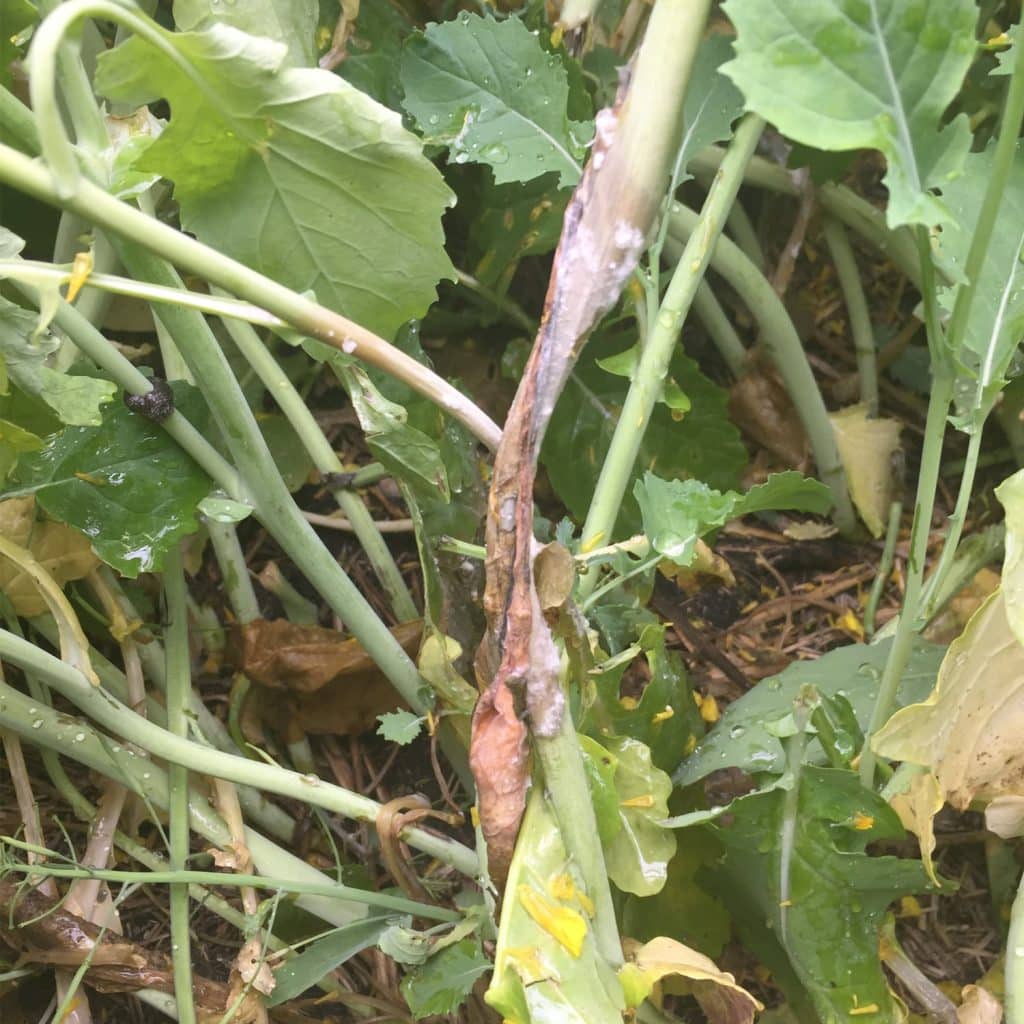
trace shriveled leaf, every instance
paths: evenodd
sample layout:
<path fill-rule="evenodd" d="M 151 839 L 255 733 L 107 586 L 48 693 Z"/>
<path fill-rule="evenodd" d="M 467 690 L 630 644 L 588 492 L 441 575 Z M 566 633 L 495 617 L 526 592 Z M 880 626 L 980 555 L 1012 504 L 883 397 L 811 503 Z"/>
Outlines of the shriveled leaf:
<path fill-rule="evenodd" d="M 275 1006 L 297 997 L 318 983 L 337 967 L 356 954 L 374 944 L 390 923 L 390 919 L 385 917 L 370 917 L 344 926 L 306 946 L 301 953 L 282 964 L 275 972 L 276 986 L 267 1001 L 268 1006 Z"/>
<path fill-rule="evenodd" d="M 313 290 L 319 300 L 388 338 L 408 319 L 421 316 L 435 297 L 435 284 L 453 271 L 444 250 L 440 218 L 452 197 L 436 169 L 422 154 L 419 142 L 401 126 L 399 117 L 335 75 L 316 69 L 288 67 L 285 43 L 254 37 L 221 23 L 200 32 L 161 32 L 163 44 L 186 61 L 189 71 L 136 36 L 100 57 L 96 88 L 114 100 L 139 104 L 166 97 L 173 111 L 169 126 L 141 157 L 136 168 L 158 172 L 174 182 L 184 228 L 212 246 L 299 291 Z"/>
<path fill-rule="evenodd" d="M 985 808 L 985 824 L 987 829 L 1003 839 L 1012 839 L 1024 835 L 1024 796 L 1014 795 L 995 797 Z"/>
<path fill-rule="evenodd" d="M 728 706 L 713 728 L 673 777 L 678 785 L 688 785 L 719 769 L 735 767 L 752 774 L 767 772 L 781 775 L 785 769 L 785 753 L 779 737 L 793 734 L 792 704 L 804 685 L 813 685 L 822 696 L 846 698 L 853 710 L 862 729 L 868 725 L 882 673 L 891 645 L 890 637 L 871 645 L 856 644 L 836 648 L 815 661 L 795 662 L 778 675 L 761 680 L 753 689 Z M 900 707 L 923 699 L 932 689 L 945 648 L 920 641 L 915 647 L 896 696 Z M 825 757 L 815 737 L 808 742 L 807 756 L 816 760 Z"/>
<path fill-rule="evenodd" d="M 1024 148 L 1018 146 L 1009 178 L 1002 193 L 999 210 L 975 290 L 961 351 L 955 354 L 960 366 L 960 379 L 955 392 L 960 426 L 976 425 L 992 406 L 1006 381 L 1009 366 L 1024 333 L 1024 268 L 1019 257 L 1024 244 Z M 943 189 L 943 198 L 956 219 L 941 232 L 938 256 L 953 281 L 961 279 L 985 190 L 993 169 L 994 145 L 967 158 L 964 175 Z M 950 310 L 955 300 L 955 289 L 948 289 L 940 299 Z"/>
<path fill-rule="evenodd" d="M 889 802 L 898 815 L 904 827 L 918 837 L 922 861 L 929 878 L 934 885 L 940 885 L 932 859 L 935 848 L 934 818 L 943 805 L 944 801 L 935 777 L 930 772 L 918 772 L 910 777 L 906 789 L 891 795 Z"/>
<path fill-rule="evenodd" d="M 491 965 L 481 951 L 479 941 L 473 938 L 466 938 L 443 949 L 431 957 L 422 965 L 409 972 L 401 982 L 400 988 L 414 1019 L 419 1020 L 430 1015 L 454 1013 L 463 1004 L 477 980 Z"/>
<path fill-rule="evenodd" d="M 869 417 L 865 405 L 856 405 L 829 415 L 852 499 L 862 519 L 874 537 L 884 534 L 893 492 L 893 456 L 899 447 L 900 423 L 894 419 Z"/>
<path fill-rule="evenodd" d="M 457 19 L 429 27 L 409 40 L 403 53 L 401 74 L 405 95 L 404 104 L 428 141 L 449 146 L 451 159 L 458 163 L 471 161 L 489 164 L 497 183 L 530 180 L 549 171 L 556 171 L 564 188 L 577 183 L 592 125 L 570 120 L 568 113 L 569 87 L 564 67 L 556 56 L 546 52 L 535 37 L 517 17 L 500 21 L 463 12 Z"/>
<path fill-rule="evenodd" d="M 175 0 L 173 10 L 176 27 L 183 32 L 199 31 L 218 23 L 231 26 L 253 36 L 259 36 L 285 43 L 288 48 L 288 65 L 300 67 L 313 67 L 316 63 L 315 37 L 318 24 L 319 8 L 316 0 L 264 0 L 225 4 L 219 0 Z"/>
<path fill-rule="evenodd" d="M 961 1005 L 957 1007 L 957 1018 L 958 1024 L 1000 1024 L 1003 1019 L 1003 1006 L 999 999 L 986 989 L 979 985 L 965 985 L 962 991 L 962 1000 Z"/>
<path fill-rule="evenodd" d="M 864 850 L 873 841 L 903 838 L 904 831 L 896 815 L 879 796 L 861 786 L 855 773 L 804 766 L 799 781 L 798 805 L 794 819 L 785 816 L 789 794 L 779 789 L 734 800 L 728 818 L 710 827 L 726 851 L 720 863 L 708 869 L 706 878 L 730 909 L 745 945 L 759 956 L 791 1000 L 806 991 L 822 1021 L 849 1020 L 873 1005 L 877 1020 L 895 1020 L 895 1007 L 878 957 L 879 933 L 889 903 L 903 895 L 928 889 L 927 877 L 920 863 L 889 856 L 868 856 Z"/>
<path fill-rule="evenodd" d="M 64 523 L 36 520 L 34 497 L 24 497 L 0 501 L 0 535 L 27 550 L 58 586 L 85 577 L 100 561 L 92 551 L 88 538 Z M 5 561 L 0 564 L 0 589 L 19 616 L 32 617 L 43 614 L 48 606 L 32 580 L 10 563 Z"/>
<path fill-rule="evenodd" d="M 762 357 L 749 362 L 742 375 L 734 382 L 729 392 L 728 409 L 731 419 L 749 437 L 781 459 L 784 464 L 795 468 L 806 461 L 809 451 L 809 442 L 793 403 L 775 367 L 770 365 Z"/>
<path fill-rule="evenodd" d="M 763 1005 L 738 984 L 732 974 L 719 970 L 712 960 L 701 953 L 667 937 L 659 937 L 629 951 L 630 960 L 623 972 L 630 972 L 642 988 L 652 989 L 660 984 L 664 991 L 675 994 L 694 995 L 711 1024 L 752 1024 L 755 1014 L 763 1009 Z"/>
<path fill-rule="evenodd" d="M 376 733 L 387 740 L 404 746 L 414 741 L 422 733 L 423 723 L 422 717 L 408 710 L 401 710 L 393 712 L 387 712 L 379 715 L 378 720 L 380 724 Z"/>
<path fill-rule="evenodd" d="M 540 789 L 534 788 L 509 876 L 500 924 L 494 974 L 485 1000 L 509 1021 L 557 1021 L 561 1024 L 620 1024 L 625 1004 L 620 981 L 596 948 L 588 917 L 592 908 L 567 855 L 556 821 Z"/>
<path fill-rule="evenodd" d="M 124 575 L 133 578 L 141 572 L 160 570 L 166 550 L 197 528 L 196 506 L 212 487 L 208 477 L 160 427 L 118 403 L 105 412 L 101 427 L 70 427 L 51 438 L 42 450 L 22 457 L 12 478 L 21 493 L 34 493 L 39 505 L 50 515 L 90 537 L 94 552 Z M 175 402 L 196 422 L 204 413 L 193 389 L 175 383 Z"/>
<path fill-rule="evenodd" d="M 722 69 L 742 90 L 749 109 L 755 110 L 792 140 L 824 150 L 879 149 L 889 165 L 884 181 L 889 190 L 888 222 L 891 227 L 917 223 L 932 225 L 951 220 L 948 206 L 931 191 L 945 186 L 960 172 L 971 141 L 966 113 L 940 128 L 945 111 L 958 92 L 975 53 L 974 29 L 977 12 L 971 0 L 951 0 L 937 5 L 924 0 L 874 0 L 870 2 L 837 4 L 827 0 L 731 0 L 725 8 L 737 31 L 736 59 Z"/>

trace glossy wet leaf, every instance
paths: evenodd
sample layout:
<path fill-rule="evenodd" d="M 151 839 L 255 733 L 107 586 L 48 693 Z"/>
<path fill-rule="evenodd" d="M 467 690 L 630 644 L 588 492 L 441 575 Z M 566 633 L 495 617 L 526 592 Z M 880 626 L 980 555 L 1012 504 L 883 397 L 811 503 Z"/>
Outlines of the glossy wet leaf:
<path fill-rule="evenodd" d="M 519 1024 L 553 1020 L 563 1024 L 621 1024 L 625 1004 L 620 981 L 596 949 L 589 921 L 591 908 L 563 844 L 556 821 L 540 789 L 534 787 L 511 867 L 500 923 L 493 978 L 485 998 L 504 1018 Z M 556 921 L 581 920 L 585 926 L 578 947 L 561 941 Z M 530 894 L 523 903 L 524 887 Z"/>
<path fill-rule="evenodd" d="M 885 839 L 902 839 L 905 833 L 896 815 L 880 797 L 862 787 L 855 773 L 804 766 L 799 781 L 798 803 L 792 834 L 792 854 L 787 863 L 782 857 L 786 791 L 777 790 L 741 798 L 732 802 L 727 823 L 709 827 L 726 851 L 720 863 L 707 869 L 706 882 L 728 905 L 745 946 L 755 952 L 792 1000 L 796 984 L 809 996 L 821 1021 L 849 1021 L 875 1007 L 873 1020 L 896 1020 L 893 1001 L 878 957 L 879 931 L 889 904 L 900 896 L 926 890 L 929 881 L 920 862 L 864 853 L 868 844 Z"/>
<path fill-rule="evenodd" d="M 97 555 L 124 575 L 133 578 L 140 573 L 159 570 L 169 547 L 197 529 L 196 506 L 212 487 L 209 479 L 196 463 L 158 426 L 118 403 L 108 408 L 99 427 L 69 427 L 49 440 L 42 450 L 22 456 L 10 483 L 21 493 L 32 493 L 46 513 L 86 534 Z M 185 385 L 174 384 L 175 402 L 194 423 L 202 421 L 203 407 L 196 392 Z"/>
<path fill-rule="evenodd" d="M 435 283 L 452 272 L 444 249 L 440 217 L 453 198 L 435 168 L 422 154 L 419 141 L 402 127 L 399 117 L 335 75 L 316 69 L 288 67 L 285 44 L 245 34 L 224 24 L 213 24 L 203 32 L 163 33 L 165 43 L 189 63 L 190 73 L 136 36 L 100 57 L 98 91 L 111 98 L 136 105 L 167 98 L 173 113 L 167 129 L 143 154 L 136 167 L 160 173 L 174 182 L 183 227 L 216 248 L 300 292 L 311 289 L 322 302 L 390 339 L 408 319 L 422 315 L 435 297 Z"/>
<path fill-rule="evenodd" d="M 628 380 L 602 370 L 596 360 L 622 351 L 621 339 L 605 337 L 592 340 L 570 376 L 556 406 L 542 450 L 542 460 L 555 491 L 578 521 L 585 519 L 600 468 L 605 457 L 628 389 Z M 728 418 L 726 393 L 701 374 L 696 364 L 677 348 L 670 365 L 670 374 L 689 399 L 692 407 L 680 420 L 673 419 L 673 411 L 663 404 L 656 405 L 634 469 L 634 480 L 648 470 L 664 478 L 692 476 L 716 488 L 734 487 L 747 456 L 738 431 Z M 616 538 L 640 532 L 641 520 L 635 498 L 627 491 L 616 529 Z"/>
<path fill-rule="evenodd" d="M 890 226 L 920 223 L 930 225 L 951 220 L 948 206 L 931 190 L 944 188 L 960 172 L 971 141 L 966 113 L 940 127 L 947 108 L 958 92 L 975 52 L 974 29 L 977 11 L 971 0 L 949 0 L 939 4 L 918 0 L 733 0 L 725 8 L 737 31 L 736 59 L 723 68 L 744 93 L 747 105 L 795 141 L 824 150 L 879 149 L 889 164 L 884 182 L 889 191 L 887 218 Z"/>
<path fill-rule="evenodd" d="M 527 181 L 550 171 L 557 171 L 562 188 L 577 183 L 592 130 L 591 124 L 571 121 L 568 114 L 569 82 L 558 56 L 547 53 L 533 34 L 517 18 L 497 19 L 464 13 L 456 19 L 415 34 L 405 46 L 401 74 L 406 106 L 427 141 L 449 146 L 451 161 L 487 163 L 497 182 Z"/>
<path fill-rule="evenodd" d="M 867 726 L 892 640 L 887 638 L 871 645 L 855 644 L 837 648 L 814 661 L 795 662 L 780 674 L 766 678 L 726 708 L 720 719 L 673 776 L 678 785 L 688 785 L 719 769 L 735 767 L 752 774 L 766 772 L 780 775 L 785 769 L 785 754 L 779 736 L 791 734 L 793 702 L 803 685 L 811 684 L 824 696 L 842 696 L 849 702 L 862 729 Z M 945 648 L 920 641 L 916 643 L 896 696 L 900 707 L 923 699 L 932 690 Z M 816 760 L 825 758 L 815 737 L 809 740 L 807 756 Z"/>
<path fill-rule="evenodd" d="M 409 972 L 401 983 L 400 988 L 414 1019 L 419 1020 L 430 1015 L 454 1013 L 465 1001 L 479 977 L 492 967 L 481 951 L 479 941 L 474 938 L 466 938 L 443 949 L 429 958 L 425 963 Z"/>
<path fill-rule="evenodd" d="M 183 32 L 203 30 L 217 23 L 227 25 L 253 36 L 259 36 L 285 43 L 288 48 L 288 64 L 299 67 L 313 67 L 316 63 L 315 37 L 319 18 L 319 7 L 316 0 L 248 0 L 230 3 L 219 0 L 175 0 L 173 10 L 176 27 Z"/>
<path fill-rule="evenodd" d="M 648 471 L 634 486 L 634 495 L 640 508 L 644 530 L 653 548 L 677 564 L 686 565 L 693 561 L 697 542 L 702 535 L 720 527 L 730 520 L 751 512 L 779 509 L 793 509 L 824 514 L 830 509 L 832 501 L 827 487 L 794 471 L 769 476 L 767 481 L 744 494 L 734 491 L 719 492 L 699 480 L 666 480 Z"/>

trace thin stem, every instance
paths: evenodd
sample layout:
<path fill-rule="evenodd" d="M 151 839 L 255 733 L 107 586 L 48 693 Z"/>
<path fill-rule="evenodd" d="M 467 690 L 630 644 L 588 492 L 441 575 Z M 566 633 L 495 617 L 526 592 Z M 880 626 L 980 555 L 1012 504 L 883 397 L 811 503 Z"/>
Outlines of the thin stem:
<path fill-rule="evenodd" d="M 223 323 L 239 350 L 259 377 L 293 428 L 318 471 L 325 475 L 345 472 L 343 465 L 317 423 L 312 413 L 274 357 L 249 324 L 225 318 Z M 388 594 L 396 617 L 403 622 L 416 619 L 419 614 L 408 588 L 389 549 L 364 502 L 351 490 L 337 488 L 331 490 L 339 506 L 345 514 L 370 561 L 378 578 Z"/>
<path fill-rule="evenodd" d="M 879 403 L 875 344 L 867 300 L 864 292 L 853 249 L 843 225 L 833 217 L 826 217 L 823 226 L 825 238 L 830 250 L 846 305 L 853 337 L 858 369 L 861 401 L 867 406 L 868 416 L 877 416 Z"/>
<path fill-rule="evenodd" d="M 375 801 L 316 778 L 218 751 L 176 736 L 137 715 L 102 690 L 92 686 L 84 675 L 55 657 L 7 630 L 0 630 L 0 657 L 38 675 L 47 685 L 61 693 L 87 715 L 113 733 L 127 737 L 159 758 L 188 767 L 196 773 L 204 773 L 292 798 L 358 820 L 374 822 L 382 808 Z M 401 833 L 405 841 L 470 876 L 475 876 L 478 866 L 475 853 L 455 841 L 411 827 Z M 10 721 L 9 727 L 31 737 L 17 721 Z M 0 706 L 0 725 L 9 724 L 3 717 L 4 709 Z M 64 740 L 78 756 L 78 745 Z M 104 752 L 104 762 L 109 763 L 109 755 Z M 122 774 L 118 781 L 129 782 Z"/>
<path fill-rule="evenodd" d="M 737 378 L 742 374 L 746 363 L 747 351 L 738 334 L 707 281 L 703 280 L 700 284 L 694 296 L 693 307 L 731 373 Z"/>
<path fill-rule="evenodd" d="M 878 568 L 865 608 L 864 617 L 864 627 L 866 635 L 870 638 L 874 633 L 877 608 L 893 565 L 896 542 L 898 538 L 903 506 L 901 500 L 891 502 L 885 540 Z"/>
<path fill-rule="evenodd" d="M 19 143 L 26 153 L 37 156 L 41 148 L 34 118 L 28 107 L 24 104 L 6 88 L 0 87 L 0 125 L 13 140 Z"/>
<path fill-rule="evenodd" d="M 763 343 L 777 367 L 810 441 L 821 480 L 831 488 L 835 505 L 834 519 L 842 532 L 850 533 L 855 525 L 855 518 L 842 465 L 828 413 L 799 337 L 784 304 L 768 281 L 734 243 L 725 236 L 718 239 L 711 265 L 739 294 L 758 322 Z M 692 239 L 699 229 L 699 216 L 692 211 L 676 203 L 672 209 L 670 234 Z"/>
<path fill-rule="evenodd" d="M 537 326 L 535 319 L 531 317 L 514 300 L 491 289 L 469 274 L 456 269 L 456 276 L 459 284 L 476 295 L 484 299 L 500 311 L 504 313 L 518 326 L 531 335 L 535 333 Z"/>
<path fill-rule="evenodd" d="M 662 391 L 672 353 L 697 288 L 709 263 L 727 213 L 738 191 L 744 166 L 752 154 L 763 127 L 763 120 L 749 114 L 738 128 L 723 166 L 707 197 L 699 222 L 668 286 L 658 315 L 652 323 L 598 480 L 581 539 L 582 549 L 609 541 L 653 409 Z M 596 576 L 587 576 L 580 582 L 584 598 L 593 588 Z"/>
<path fill-rule="evenodd" d="M 171 735 L 183 739 L 187 736 L 189 699 L 191 695 L 191 679 L 185 582 L 179 546 L 175 546 L 166 554 L 163 581 L 167 620 L 165 639 L 167 690 L 167 729 Z M 191 946 L 189 922 L 189 891 L 187 883 L 177 881 L 170 883 L 169 894 L 174 987 L 180 1020 L 185 1024 L 194 1024 L 196 1017 L 191 978 Z M 189 793 L 189 775 L 187 767 L 172 763 L 168 765 L 169 863 L 172 875 L 186 871 L 190 850 Z"/>
<path fill-rule="evenodd" d="M 756 230 L 742 203 L 737 200 L 730 209 L 727 220 L 727 228 L 734 241 L 759 269 L 763 271 L 765 266 L 765 258 L 758 239 Z"/>

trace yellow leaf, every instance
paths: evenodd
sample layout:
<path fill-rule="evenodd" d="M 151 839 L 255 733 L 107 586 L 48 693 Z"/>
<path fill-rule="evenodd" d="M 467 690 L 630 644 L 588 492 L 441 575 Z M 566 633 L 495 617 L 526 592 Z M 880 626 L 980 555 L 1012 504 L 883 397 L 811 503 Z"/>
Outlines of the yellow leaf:
<path fill-rule="evenodd" d="M 572 956 L 579 958 L 583 949 L 583 944 L 588 928 L 586 920 L 579 912 L 552 900 L 526 883 L 519 885 L 517 892 L 519 902 L 531 918 L 545 931 L 558 941 Z"/>
<path fill-rule="evenodd" d="M 78 294 L 87 281 L 93 269 L 94 263 L 92 250 L 76 253 L 73 259 L 72 270 L 68 285 L 66 299 L 67 303 L 73 303 Z"/>
<path fill-rule="evenodd" d="M 933 819 L 944 803 L 938 782 L 930 772 L 915 774 L 910 780 L 906 791 L 894 794 L 889 802 L 898 815 L 904 827 L 918 837 L 923 863 L 930 879 L 935 885 L 939 885 L 932 858 L 935 847 L 934 824 Z"/>
<path fill-rule="evenodd" d="M 720 717 L 720 711 L 714 697 L 709 694 L 699 699 L 699 712 L 703 720 L 708 723 L 713 723 L 718 721 Z"/>

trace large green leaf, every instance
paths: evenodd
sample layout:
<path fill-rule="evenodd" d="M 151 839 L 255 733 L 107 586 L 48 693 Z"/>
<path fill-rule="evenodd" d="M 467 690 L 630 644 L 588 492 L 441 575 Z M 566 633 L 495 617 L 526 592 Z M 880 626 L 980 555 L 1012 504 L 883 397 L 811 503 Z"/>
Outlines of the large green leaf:
<path fill-rule="evenodd" d="M 593 127 L 587 122 L 572 122 L 568 116 L 569 85 L 565 69 L 557 56 L 547 53 L 536 38 L 517 17 L 500 21 L 463 12 L 456 20 L 430 27 L 408 40 L 403 57 L 401 75 L 405 93 L 404 104 L 429 142 L 447 145 L 454 162 L 474 161 L 489 164 L 497 182 L 525 181 L 555 170 L 563 187 L 575 185 Z"/>
<path fill-rule="evenodd" d="M 400 79 L 400 61 L 403 42 L 413 28 L 409 15 L 398 6 L 390 3 L 362 3 L 359 7 L 357 19 L 347 42 L 347 55 L 335 72 L 358 88 L 389 108 L 401 112 L 403 95 Z"/>
<path fill-rule="evenodd" d="M 540 788 L 534 786 L 518 838 L 503 902 L 493 978 L 485 998 L 503 1017 L 518 1024 L 557 1022 L 561 1024 L 621 1024 L 625 1002 L 620 981 L 596 948 L 589 919 L 587 899 L 582 893 L 555 819 Z"/>
<path fill-rule="evenodd" d="M 406 320 L 422 315 L 435 297 L 435 283 L 453 271 L 444 250 L 440 217 L 453 197 L 413 136 L 402 127 L 399 117 L 338 77 L 322 70 L 286 67 L 286 46 L 216 23 L 201 33 L 163 33 L 166 47 L 176 60 L 135 37 L 100 57 L 96 88 L 113 99 L 139 104 L 165 97 L 173 108 L 169 126 L 138 160 L 139 169 L 156 171 L 174 182 L 183 226 L 205 242 L 297 290 L 314 290 L 319 300 L 390 339 Z"/>
<path fill-rule="evenodd" d="M 174 0 L 173 12 L 176 26 L 182 31 L 199 31 L 218 23 L 231 26 L 253 36 L 269 38 L 286 44 L 288 48 L 288 64 L 300 67 L 316 66 L 316 34 L 319 18 L 319 5 L 317 0 L 247 0 L 231 3 L 220 0 Z"/>
<path fill-rule="evenodd" d="M 974 27 L 978 9 L 970 0 L 745 0 L 730 0 L 725 7 L 737 30 L 736 59 L 723 69 L 744 92 L 748 108 L 764 116 L 794 141 L 825 150 L 878 149 L 887 157 L 888 219 L 890 226 L 912 223 L 934 224 L 950 220 L 948 207 L 932 190 L 945 187 L 960 171 L 971 141 L 966 114 L 961 114 L 940 129 L 946 109 L 957 94 L 975 52 Z"/>
<path fill-rule="evenodd" d="M 413 969 L 403 979 L 400 987 L 414 1019 L 419 1020 L 428 1016 L 453 1013 L 463 1004 L 478 978 L 492 966 L 482 953 L 477 938 L 466 938 L 441 950 L 420 966 Z"/>
<path fill-rule="evenodd" d="M 183 536 L 196 531 L 195 505 L 211 490 L 210 480 L 187 454 L 157 425 L 117 403 L 107 411 L 99 427 L 70 427 L 52 438 L 43 450 L 22 457 L 16 470 L 17 493 L 35 493 L 38 504 L 53 517 L 76 528 L 89 537 L 97 555 L 124 575 L 133 578 L 141 572 L 160 570 L 165 552 Z M 196 391 L 178 383 L 174 386 L 175 402 L 197 423 L 203 410 Z"/>
<path fill-rule="evenodd" d="M 871 645 L 848 645 L 831 651 L 814 661 L 795 662 L 779 675 L 766 678 L 728 707 L 717 723 L 673 777 L 680 786 L 695 782 L 716 770 L 735 767 L 749 773 L 782 773 L 785 769 L 785 754 L 779 737 L 792 734 L 793 702 L 804 685 L 812 685 L 825 697 L 841 697 L 848 701 L 863 729 L 868 723 L 892 640 L 888 638 Z M 945 648 L 921 641 L 915 647 L 899 688 L 897 699 L 900 707 L 923 700 L 933 688 Z M 816 739 L 807 744 L 810 758 L 822 756 Z"/>
<path fill-rule="evenodd" d="M 1009 365 L 1024 334 L 1024 268 L 1019 257 L 1024 247 L 1024 148 L 1018 145 L 1011 174 L 1001 197 L 999 209 L 970 310 L 963 347 L 957 355 L 962 370 L 956 397 L 961 426 L 977 427 L 1002 389 Z M 962 279 L 964 266 L 993 165 L 994 145 L 968 157 L 964 175 L 946 187 L 942 194 L 956 221 L 944 228 L 940 236 L 940 256 L 953 280 Z M 943 295 L 943 303 L 951 309 L 956 295 L 954 288 Z"/>
<path fill-rule="evenodd" d="M 788 792 L 777 790 L 741 798 L 731 804 L 728 825 L 708 826 L 726 851 L 717 866 L 705 870 L 704 881 L 728 906 L 744 942 L 771 969 L 786 992 L 793 975 L 811 998 L 822 1024 L 852 1021 L 872 1006 L 871 1019 L 885 1021 L 898 1019 L 879 959 L 879 932 L 888 905 L 899 896 L 929 888 L 921 862 L 865 854 L 867 844 L 885 839 L 901 839 L 906 834 L 894 811 L 876 794 L 862 787 L 855 773 L 805 766 L 799 780 L 798 803 L 791 818 L 786 815 Z"/>
<path fill-rule="evenodd" d="M 557 494 L 580 522 L 585 518 L 601 466 L 607 452 L 628 387 L 628 380 L 602 369 L 596 361 L 621 351 L 621 339 L 608 336 L 591 341 L 569 378 L 552 417 L 542 451 L 542 460 Z M 712 487 L 727 488 L 737 485 L 739 473 L 746 461 L 746 452 L 736 427 L 728 420 L 727 393 L 702 375 L 694 361 L 677 349 L 670 365 L 670 376 L 690 400 L 691 410 L 677 420 L 678 412 L 661 403 L 655 407 L 634 468 L 634 479 L 647 470 L 663 477 L 696 477 Z M 627 492 L 615 534 L 627 535 L 640 532 L 641 520 L 635 498 Z"/>

